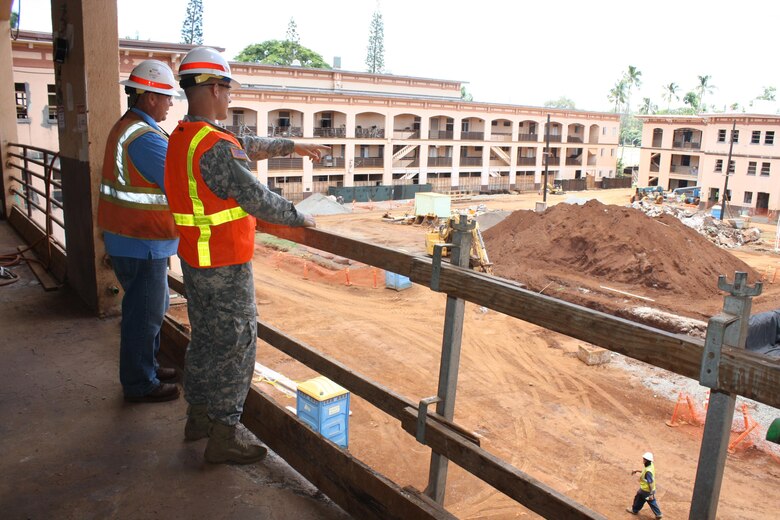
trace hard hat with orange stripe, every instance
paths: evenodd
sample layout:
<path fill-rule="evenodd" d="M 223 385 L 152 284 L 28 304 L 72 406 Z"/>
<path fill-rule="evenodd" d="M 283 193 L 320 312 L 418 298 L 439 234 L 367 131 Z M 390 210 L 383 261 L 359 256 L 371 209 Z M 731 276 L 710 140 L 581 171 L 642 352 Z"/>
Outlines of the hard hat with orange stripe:
<path fill-rule="evenodd" d="M 177 95 L 176 85 L 173 73 L 168 65 L 158 60 L 151 59 L 142 61 L 132 71 L 128 79 L 119 82 L 127 87 L 134 88 L 140 93 L 143 91 L 153 92 L 171 96 Z"/>
<path fill-rule="evenodd" d="M 234 87 L 240 87 L 240 83 L 233 79 L 230 67 L 228 63 L 217 50 L 207 47 L 196 47 L 188 52 L 182 61 L 180 65 L 178 73 L 180 86 L 185 89 L 189 87 L 204 83 L 211 78 L 215 78 Z"/>

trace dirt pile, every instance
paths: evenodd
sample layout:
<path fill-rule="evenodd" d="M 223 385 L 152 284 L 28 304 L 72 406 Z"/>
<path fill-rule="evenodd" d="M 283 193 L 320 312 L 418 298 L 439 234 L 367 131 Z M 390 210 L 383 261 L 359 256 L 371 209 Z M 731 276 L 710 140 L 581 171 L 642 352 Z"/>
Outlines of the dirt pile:
<path fill-rule="evenodd" d="M 735 271 L 746 271 L 751 284 L 759 279 L 758 274 L 745 263 L 718 247 L 673 216 L 664 214 L 652 219 L 636 209 L 613 205 L 605 205 L 593 199 L 582 205 L 558 204 L 541 213 L 525 210 L 517 211 L 483 234 L 496 275 L 526 283 L 531 290 L 539 291 L 551 283 L 583 292 L 605 283 L 620 290 L 643 294 L 659 294 L 684 296 L 683 305 L 692 300 L 707 299 L 721 295 L 717 287 L 718 276 L 724 274 L 732 282 Z"/>

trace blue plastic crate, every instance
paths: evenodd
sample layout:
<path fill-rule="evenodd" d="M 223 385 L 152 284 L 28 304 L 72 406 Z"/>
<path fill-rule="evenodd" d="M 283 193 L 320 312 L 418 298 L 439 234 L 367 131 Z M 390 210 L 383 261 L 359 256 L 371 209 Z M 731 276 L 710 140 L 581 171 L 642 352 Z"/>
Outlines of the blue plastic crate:
<path fill-rule="evenodd" d="M 297 398 L 297 416 L 313 429 L 329 440 L 342 447 L 348 447 L 348 434 L 350 395 L 348 391 L 324 377 L 320 376 L 298 385 Z"/>

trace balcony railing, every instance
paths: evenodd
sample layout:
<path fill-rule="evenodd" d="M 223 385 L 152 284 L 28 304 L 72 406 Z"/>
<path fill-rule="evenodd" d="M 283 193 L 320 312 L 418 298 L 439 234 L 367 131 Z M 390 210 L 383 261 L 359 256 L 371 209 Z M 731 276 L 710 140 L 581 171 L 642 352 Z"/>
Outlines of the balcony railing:
<path fill-rule="evenodd" d="M 249 125 L 227 125 L 226 128 L 231 132 L 237 135 L 257 135 L 257 126 Z"/>
<path fill-rule="evenodd" d="M 453 131 L 444 131 L 431 130 L 429 133 L 429 139 L 452 140 L 454 135 Z"/>
<path fill-rule="evenodd" d="M 384 167 L 384 157 L 356 157 L 354 160 L 354 165 L 356 168 L 377 167 Z"/>
<path fill-rule="evenodd" d="M 323 137 L 342 138 L 346 138 L 346 129 L 344 128 L 316 127 L 313 131 L 313 135 L 316 137 Z"/>
<path fill-rule="evenodd" d="M 492 132 L 490 140 L 493 141 L 511 141 L 511 133 Z"/>
<path fill-rule="evenodd" d="M 431 167 L 452 166 L 452 157 L 428 157 L 427 162 L 428 166 Z"/>
<path fill-rule="evenodd" d="M 398 168 L 404 168 L 419 167 L 420 161 L 419 163 L 419 158 L 415 157 L 404 157 L 393 162 L 393 167 Z"/>
<path fill-rule="evenodd" d="M 522 133 L 518 134 L 518 141 L 531 142 L 537 142 L 538 140 L 538 134 L 534 133 Z"/>
<path fill-rule="evenodd" d="M 460 166 L 482 166 L 482 157 L 460 157 Z"/>
<path fill-rule="evenodd" d="M 357 126 L 355 130 L 355 138 L 384 138 L 385 134 L 385 130 L 374 126 L 368 128 L 364 128 Z"/>
<path fill-rule="evenodd" d="M 560 158 L 558 157 L 549 157 L 547 165 L 560 165 Z"/>
<path fill-rule="evenodd" d="M 558 143 L 562 142 L 562 136 L 560 135 L 550 135 L 549 137 L 549 141 Z M 546 139 L 546 136 L 543 137 Z"/>
<path fill-rule="evenodd" d="M 583 139 L 581 137 L 573 136 L 567 136 L 567 142 L 572 143 L 583 143 Z"/>
<path fill-rule="evenodd" d="M 420 139 L 420 130 L 413 130 L 409 128 L 405 128 L 403 129 L 394 129 L 393 133 L 393 137 L 397 139 Z"/>
<path fill-rule="evenodd" d="M 302 169 L 303 165 L 303 158 L 272 158 L 268 160 L 268 170 L 287 170 Z"/>
<path fill-rule="evenodd" d="M 462 131 L 460 139 L 464 140 L 484 140 L 484 132 Z"/>
<path fill-rule="evenodd" d="M 700 149 L 701 143 L 696 141 L 673 141 L 673 148 L 690 149 Z"/>
<path fill-rule="evenodd" d="M 694 166 L 688 166 L 678 165 L 672 164 L 670 168 L 671 172 L 673 173 L 690 175 L 694 175 L 694 176 L 698 175 L 698 167 Z"/>
<path fill-rule="evenodd" d="M 303 137 L 302 127 L 285 126 L 268 126 L 268 137 Z"/>
<path fill-rule="evenodd" d="M 581 165 L 582 161 L 581 157 L 567 157 L 566 160 L 566 165 Z"/>
<path fill-rule="evenodd" d="M 536 164 L 537 158 L 535 157 L 519 157 L 517 161 L 518 166 L 535 166 Z"/>
<path fill-rule="evenodd" d="M 338 168 L 344 168 L 345 164 L 345 159 L 342 157 L 335 157 L 331 158 L 326 158 L 322 159 L 319 163 L 315 162 L 313 164 L 313 169 Z"/>

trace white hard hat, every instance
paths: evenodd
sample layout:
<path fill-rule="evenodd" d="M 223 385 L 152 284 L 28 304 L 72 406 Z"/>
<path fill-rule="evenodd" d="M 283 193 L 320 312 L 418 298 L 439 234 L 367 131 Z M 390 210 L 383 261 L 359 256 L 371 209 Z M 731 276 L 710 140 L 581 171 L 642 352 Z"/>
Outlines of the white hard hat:
<path fill-rule="evenodd" d="M 240 87 L 240 83 L 233 79 L 230 67 L 228 63 L 219 52 L 212 48 L 206 47 L 196 47 L 188 52 L 180 64 L 178 74 L 181 86 L 185 88 L 191 86 L 201 83 L 212 77 L 229 81 L 231 87 Z"/>
<path fill-rule="evenodd" d="M 647 452 L 643 454 L 642 458 L 651 462 L 654 460 L 652 452 Z"/>
<path fill-rule="evenodd" d="M 128 79 L 120 82 L 120 84 L 143 91 L 147 91 L 172 96 L 177 95 L 176 83 L 172 71 L 168 65 L 158 60 L 150 59 L 139 63 L 132 71 Z"/>

